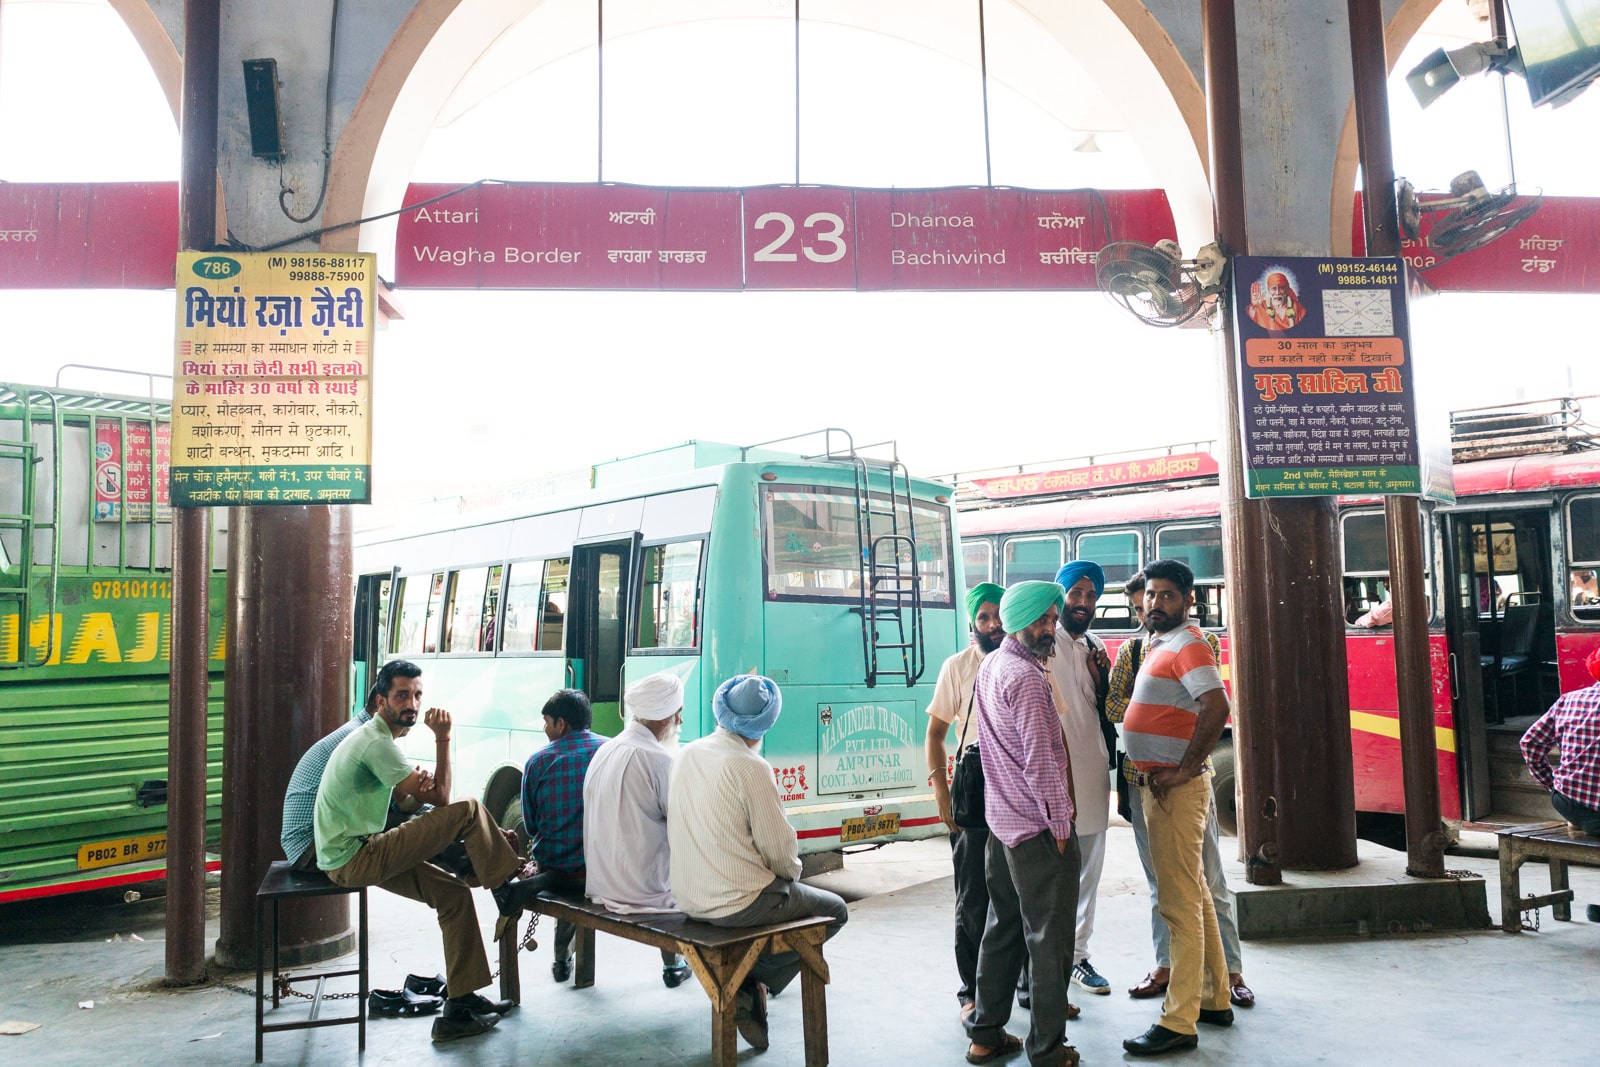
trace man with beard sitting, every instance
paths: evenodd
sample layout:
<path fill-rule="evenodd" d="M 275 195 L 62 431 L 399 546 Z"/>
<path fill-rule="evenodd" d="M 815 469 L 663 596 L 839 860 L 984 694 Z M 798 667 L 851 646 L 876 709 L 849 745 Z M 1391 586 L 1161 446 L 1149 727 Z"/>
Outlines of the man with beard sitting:
<path fill-rule="evenodd" d="M 669 883 L 670 855 L 667 827 L 670 773 L 682 719 L 684 684 L 676 674 L 664 672 L 645 677 L 627 688 L 623 696 L 628 722 L 622 733 L 602 744 L 590 763 L 584 782 L 583 842 L 587 874 L 586 893 L 591 900 L 612 911 L 622 913 L 661 913 L 678 911 Z M 691 973 L 681 957 L 669 949 L 662 949 L 663 981 L 670 989 L 679 986 Z"/>

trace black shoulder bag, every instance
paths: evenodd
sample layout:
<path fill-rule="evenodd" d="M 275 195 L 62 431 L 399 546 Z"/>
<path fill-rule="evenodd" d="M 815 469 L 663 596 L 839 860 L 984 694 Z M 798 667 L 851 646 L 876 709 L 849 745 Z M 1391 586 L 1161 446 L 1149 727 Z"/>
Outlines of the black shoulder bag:
<path fill-rule="evenodd" d="M 952 806 L 952 817 L 958 826 L 968 830 L 987 829 L 984 806 L 984 778 L 978 743 L 966 744 L 965 738 L 973 717 L 975 693 L 970 699 L 958 745 L 958 755 L 950 786 Z"/>

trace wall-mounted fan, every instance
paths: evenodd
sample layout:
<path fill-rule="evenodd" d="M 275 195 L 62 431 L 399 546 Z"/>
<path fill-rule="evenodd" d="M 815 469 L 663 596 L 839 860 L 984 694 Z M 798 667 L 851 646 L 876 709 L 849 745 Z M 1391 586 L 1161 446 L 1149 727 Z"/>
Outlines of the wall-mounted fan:
<path fill-rule="evenodd" d="M 1408 240 L 1423 240 L 1436 259 L 1435 266 L 1457 255 L 1483 247 L 1530 218 L 1542 206 L 1542 193 L 1519 197 L 1514 184 L 1496 192 L 1489 192 L 1476 171 L 1466 171 L 1452 180 L 1449 194 L 1419 195 L 1408 181 L 1400 181 L 1397 193 L 1399 223 L 1402 234 Z M 1420 235 L 1422 215 L 1448 212 L 1432 224 L 1425 236 Z"/>
<path fill-rule="evenodd" d="M 1184 260 L 1180 246 L 1173 240 L 1163 240 L 1154 245 L 1122 240 L 1105 246 L 1096 254 L 1096 277 L 1099 288 L 1144 323 L 1164 328 L 1185 324 L 1216 303 L 1213 297 L 1223 289 L 1228 259 L 1218 243 L 1205 245 L 1194 260 Z"/>

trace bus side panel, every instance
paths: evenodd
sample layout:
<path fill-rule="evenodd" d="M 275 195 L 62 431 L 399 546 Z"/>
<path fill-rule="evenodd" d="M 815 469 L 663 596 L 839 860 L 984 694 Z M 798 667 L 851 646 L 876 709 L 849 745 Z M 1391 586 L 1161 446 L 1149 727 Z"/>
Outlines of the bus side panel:
<path fill-rule="evenodd" d="M 451 746 L 452 792 L 455 797 L 471 797 L 486 801 L 485 787 L 496 770 L 510 765 L 519 771 L 533 751 L 546 745 L 540 710 L 552 694 L 564 685 L 564 660 L 557 656 L 476 656 L 448 657 L 418 656 L 414 661 L 422 670 L 423 708 L 443 707 L 452 713 Z M 420 721 L 399 743 L 411 762 L 428 767 L 434 765 L 434 734 Z M 491 815 L 499 819 L 503 812 L 493 811 Z"/>
<path fill-rule="evenodd" d="M 165 680 L 144 678 L 25 682 L 7 680 L 0 708 L 0 900 L 71 890 L 75 883 L 143 872 L 148 877 L 161 877 L 164 867 L 167 810 L 164 791 L 140 806 L 140 786 L 167 779 L 168 687 Z M 207 843 L 214 848 L 220 837 L 223 710 L 219 676 L 214 674 L 207 724 Z"/>
<path fill-rule="evenodd" d="M 1558 679 L 1560 692 L 1565 693 L 1585 688 L 1594 683 L 1595 679 L 1590 675 L 1585 665 L 1586 658 L 1600 645 L 1600 631 L 1568 631 L 1557 633 L 1556 638 Z"/>
<path fill-rule="evenodd" d="M 1358 811 L 1403 813 L 1405 808 L 1399 738 L 1399 719 L 1393 631 L 1382 631 L 1347 635 L 1348 672 L 1356 807 Z M 1459 774 L 1454 714 L 1448 680 L 1448 652 L 1444 635 L 1435 633 L 1429 639 L 1441 814 L 1445 819 L 1461 819 Z"/>
<path fill-rule="evenodd" d="M 731 463 L 725 470 L 714 513 L 708 548 L 704 592 L 701 666 L 698 672 L 699 690 L 685 689 L 683 741 L 707 735 L 716 728 L 711 702 L 718 686 L 729 677 L 755 668 L 772 676 L 764 658 L 764 573 L 757 465 Z"/>

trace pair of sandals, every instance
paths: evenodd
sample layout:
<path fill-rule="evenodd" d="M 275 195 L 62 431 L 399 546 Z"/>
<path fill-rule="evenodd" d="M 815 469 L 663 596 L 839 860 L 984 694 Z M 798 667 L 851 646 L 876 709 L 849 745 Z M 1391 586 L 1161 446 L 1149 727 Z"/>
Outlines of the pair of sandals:
<path fill-rule="evenodd" d="M 1001 1031 L 1001 1041 L 995 1046 L 980 1046 L 975 1043 L 969 1044 L 965 1059 L 969 1064 L 985 1064 L 1020 1053 L 1025 1049 L 1022 1040 L 1011 1034 Z M 1078 1067 L 1080 1060 L 1079 1052 L 1071 1045 L 1062 1045 L 1058 1051 L 1058 1055 L 1049 1063 L 1049 1067 Z M 986 1052 L 978 1053 L 977 1048 L 987 1048 Z"/>
<path fill-rule="evenodd" d="M 437 1011 L 442 1007 L 445 997 L 445 978 L 441 975 L 428 978 L 412 974 L 408 975 L 401 990 L 370 990 L 367 1009 L 371 1015 L 396 1017 L 429 1015 Z"/>

